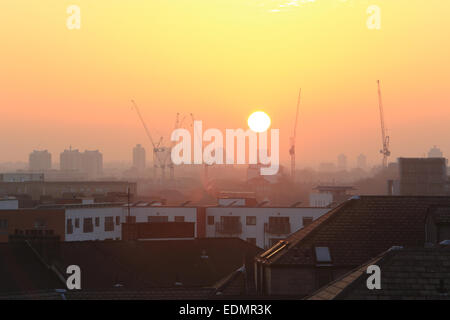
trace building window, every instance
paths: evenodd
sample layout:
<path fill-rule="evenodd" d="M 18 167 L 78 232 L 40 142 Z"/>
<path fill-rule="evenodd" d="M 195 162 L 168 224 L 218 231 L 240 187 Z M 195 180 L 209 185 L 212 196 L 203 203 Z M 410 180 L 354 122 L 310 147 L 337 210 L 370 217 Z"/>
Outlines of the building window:
<path fill-rule="evenodd" d="M 208 216 L 207 219 L 207 224 L 210 225 L 214 225 L 214 216 Z"/>
<path fill-rule="evenodd" d="M 114 224 L 113 217 L 105 217 L 105 222 L 104 229 L 106 232 L 113 231 L 114 231 Z"/>
<path fill-rule="evenodd" d="M 78 222 L 80 222 L 78 217 L 77 219 L 76 217 L 75 222 L 75 228 L 79 228 L 80 223 Z"/>
<path fill-rule="evenodd" d="M 7 229 L 8 227 L 8 220 L 6 219 L 0 219 L 0 229 Z"/>
<path fill-rule="evenodd" d="M 247 238 L 247 241 L 252 244 L 255 245 L 256 245 L 256 238 Z"/>
<path fill-rule="evenodd" d="M 115 221 L 116 225 L 120 225 L 120 216 L 116 216 L 115 220 L 117 221 Z"/>
<path fill-rule="evenodd" d="M 35 223 L 34 227 L 37 229 L 43 229 L 47 227 L 47 221 L 43 219 L 37 219 L 36 221 L 35 219 Z"/>
<path fill-rule="evenodd" d="M 95 219 L 95 227 L 99 227 L 100 223 L 100 219 L 101 218 L 97 217 Z"/>
<path fill-rule="evenodd" d="M 265 232 L 270 234 L 281 235 L 285 235 L 291 233 L 291 229 L 289 219 L 289 217 L 269 217 L 269 221 L 265 226 Z"/>
<path fill-rule="evenodd" d="M 321 263 L 329 263 L 332 261 L 331 258 L 330 252 L 328 247 L 315 247 L 315 250 L 316 262 Z"/>
<path fill-rule="evenodd" d="M 67 234 L 72 234 L 73 232 L 73 228 L 72 219 L 67 219 Z"/>
<path fill-rule="evenodd" d="M 312 223 L 313 222 L 313 218 L 311 217 L 303 217 L 303 227 L 305 227 Z"/>
<path fill-rule="evenodd" d="M 93 232 L 93 223 L 92 218 L 84 218 L 83 221 L 83 232 L 85 233 L 89 233 Z"/>
<path fill-rule="evenodd" d="M 247 216 L 246 219 L 246 225 L 256 225 L 256 216 Z"/>
<path fill-rule="evenodd" d="M 175 216 L 174 219 L 175 222 L 183 222 L 185 221 L 185 217 L 183 216 Z"/>
<path fill-rule="evenodd" d="M 148 222 L 168 222 L 168 216 L 148 216 Z"/>
<path fill-rule="evenodd" d="M 216 224 L 216 232 L 219 233 L 228 235 L 228 236 L 240 234 L 242 233 L 242 225 L 240 221 L 240 217 L 238 216 L 221 216 L 220 218 L 220 222 Z"/>

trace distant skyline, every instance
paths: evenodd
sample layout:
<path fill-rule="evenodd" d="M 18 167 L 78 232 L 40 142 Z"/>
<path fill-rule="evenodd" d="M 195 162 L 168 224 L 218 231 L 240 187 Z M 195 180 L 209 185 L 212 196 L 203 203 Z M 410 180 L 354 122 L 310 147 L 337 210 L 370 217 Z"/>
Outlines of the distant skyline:
<path fill-rule="evenodd" d="M 13 0 L 0 2 L 0 28 L 6 32 L 1 32 L 0 121 L 0 162 L 27 161 L 30 151 L 46 149 L 53 154 L 53 162 L 59 161 L 59 153 L 71 145 L 81 150 L 101 150 L 106 163 L 116 161 L 131 162 L 132 148 L 139 143 L 149 151 L 150 147 L 141 124 L 131 106 L 130 99 L 136 100 L 155 140 L 164 135 L 165 141 L 174 126 L 176 113 L 192 114 L 208 128 L 247 128 L 247 118 L 254 110 L 265 110 L 272 119 L 272 128 L 280 128 L 280 154 L 282 165 L 288 162 L 289 138 L 292 134 L 296 100 L 299 86 L 302 92 L 296 154 L 298 168 L 318 166 L 320 162 L 335 162 L 338 154 L 345 153 L 349 167 L 354 167 L 359 154 L 364 153 L 370 166 L 381 162 L 381 138 L 376 88 L 376 79 L 381 81 L 386 123 L 391 140 L 392 162 L 398 157 L 422 157 L 436 144 L 446 156 L 450 154 L 450 85 L 449 2 L 440 0 L 317 1 L 281 12 L 269 12 L 273 5 L 287 2 L 258 0 L 136 1 L 77 0 L 72 2 L 81 7 L 81 30 L 68 30 L 65 26 L 67 1 L 48 0 L 42 1 Z M 382 23 L 380 30 L 368 30 L 366 8 L 373 2 L 381 7 Z"/>
<path fill-rule="evenodd" d="M 335 159 L 323 159 L 311 165 L 306 165 L 297 167 L 297 170 L 299 170 L 311 168 L 319 171 L 322 165 L 334 165 L 335 170 L 339 170 L 339 156 L 346 156 L 345 164 L 346 171 L 359 168 L 369 170 L 380 165 L 381 163 L 381 157 L 372 163 L 366 161 L 367 158 L 365 154 L 358 154 L 355 158 L 349 157 L 344 153 L 336 155 Z M 114 165 L 127 166 L 133 166 L 133 155 L 134 149 L 138 144 L 131 149 L 130 154 L 130 158 L 122 160 L 112 160 L 104 159 L 103 163 L 108 168 L 113 168 Z M 48 150 L 32 150 L 35 151 L 49 151 L 52 157 L 51 164 L 51 169 L 60 169 L 60 155 L 64 150 L 68 150 L 68 147 L 62 151 L 57 153 L 56 158 L 53 153 Z M 20 159 L 22 160 L 10 161 L 0 161 L 0 169 L 2 165 L 11 164 L 22 165 L 22 167 L 27 168 L 29 163 L 29 159 Z M 434 145 L 433 147 L 419 155 L 410 157 L 430 157 L 430 152 L 436 154 L 437 151 L 441 151 L 440 148 Z M 152 167 L 152 154 L 149 160 L 148 157 L 145 161 L 147 169 Z M 397 158 L 389 157 L 389 163 L 397 163 Z M 289 164 L 284 161 L 281 165 L 287 169 Z M 365 160 L 360 163 L 358 162 L 361 155 Z M 97 149 L 101 154 L 102 153 L 101 149 Z M 444 153 L 443 157 L 448 159 Z M 73 150 L 79 149 L 81 151 L 78 147 Z M 147 148 L 143 147 L 147 151 Z"/>

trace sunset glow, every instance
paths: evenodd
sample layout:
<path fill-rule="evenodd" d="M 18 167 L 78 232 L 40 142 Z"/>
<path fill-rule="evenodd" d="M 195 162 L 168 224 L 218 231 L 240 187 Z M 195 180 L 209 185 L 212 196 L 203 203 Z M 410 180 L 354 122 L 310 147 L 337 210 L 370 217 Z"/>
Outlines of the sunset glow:
<path fill-rule="evenodd" d="M 237 0 L 122 1 L 96 0 L 58 1 L 7 0 L 0 3 L 1 53 L 0 93 L 2 149 L 8 151 L 0 155 L 0 161 L 25 160 L 32 149 L 47 149 L 56 155 L 70 145 L 83 149 L 101 148 L 106 161 L 129 161 L 129 150 L 137 143 L 149 146 L 140 124 L 129 104 L 130 98 L 140 101 L 141 111 L 152 133 L 167 140 L 178 113 L 190 114 L 216 128 L 245 128 L 247 116 L 255 105 L 261 105 L 272 118 L 272 126 L 280 129 L 280 160 L 286 163 L 298 89 L 303 88 L 296 152 L 299 166 L 314 166 L 322 159 L 333 159 L 343 151 L 353 160 L 360 153 L 366 154 L 370 163 L 378 163 L 380 146 L 376 80 L 382 80 L 387 131 L 391 138 L 392 156 L 421 156 L 436 144 L 446 153 L 450 153 L 450 146 L 444 138 L 450 135 L 450 128 L 439 124 L 450 122 L 450 68 L 449 19 L 450 2 L 441 0 L 413 1 L 405 0 L 289 1 Z M 367 8 L 374 3 L 382 9 L 382 23 L 380 31 L 367 29 Z M 81 29 L 69 30 L 66 26 L 67 6 L 77 4 L 81 10 Z"/>

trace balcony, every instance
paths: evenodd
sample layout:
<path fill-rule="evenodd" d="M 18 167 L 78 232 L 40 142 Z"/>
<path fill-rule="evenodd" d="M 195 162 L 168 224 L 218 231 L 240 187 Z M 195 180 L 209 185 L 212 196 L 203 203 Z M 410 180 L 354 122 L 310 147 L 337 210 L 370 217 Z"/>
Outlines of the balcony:
<path fill-rule="evenodd" d="M 215 229 L 216 233 L 227 235 L 237 235 L 242 233 L 242 225 L 240 221 L 220 221 L 222 222 L 217 222 L 215 225 Z"/>
<path fill-rule="evenodd" d="M 265 223 L 264 225 L 264 229 L 266 233 L 276 235 L 286 235 L 291 233 L 291 227 L 289 222 L 285 222 L 281 223 Z"/>

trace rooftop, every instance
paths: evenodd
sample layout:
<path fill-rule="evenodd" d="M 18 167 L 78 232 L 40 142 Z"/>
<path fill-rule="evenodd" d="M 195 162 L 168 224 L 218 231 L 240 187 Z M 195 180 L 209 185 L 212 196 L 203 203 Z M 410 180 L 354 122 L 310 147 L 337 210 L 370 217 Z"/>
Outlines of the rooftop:
<path fill-rule="evenodd" d="M 124 202 L 107 202 L 97 203 L 93 202 L 95 203 L 90 203 L 84 204 L 80 203 L 72 204 L 71 203 L 67 204 L 54 204 L 56 203 L 48 204 L 41 204 L 35 207 L 35 209 L 68 209 L 87 208 L 91 208 L 112 207 L 120 207 L 124 205 Z"/>
<path fill-rule="evenodd" d="M 252 286 L 251 277 L 241 277 L 243 264 L 251 265 L 255 255 L 261 252 L 259 248 L 245 241 L 235 238 L 204 238 L 189 240 L 144 241 L 115 241 L 53 242 L 31 241 L 29 246 L 24 242 L 0 244 L 0 296 L 21 297 L 34 294 L 54 297 L 55 290 L 66 286 L 57 276 L 67 277 L 65 271 L 69 265 L 78 265 L 82 270 L 81 285 L 82 291 L 68 294 L 76 299 L 98 298 L 101 294 L 105 299 L 114 298 L 114 294 L 123 298 L 141 295 L 142 299 L 149 298 L 155 299 L 173 296 L 183 298 L 200 298 L 218 292 L 236 292 L 235 280 L 239 277 L 238 285 Z M 248 269 L 249 273 L 253 271 L 252 267 Z M 55 273 L 49 267 L 55 268 Z"/>
<path fill-rule="evenodd" d="M 316 292 L 307 299 L 313 300 L 352 299 L 354 300 L 371 299 L 387 299 L 391 300 L 410 299 L 434 299 L 432 300 L 450 299 L 450 248 L 447 246 L 444 247 L 424 248 L 412 248 L 392 250 L 387 251 L 377 257 L 327 285 Z M 366 280 L 369 275 L 366 272 L 368 266 L 374 264 L 379 265 L 381 272 L 381 289 L 377 290 L 369 290 L 366 285 Z"/>
<path fill-rule="evenodd" d="M 450 207 L 450 196 L 361 196 L 347 201 L 323 215 L 304 228 L 294 233 L 265 252 L 257 257 L 257 260 L 265 264 L 290 265 L 316 265 L 318 262 L 314 248 L 321 247 L 328 248 L 333 266 L 355 267 L 373 258 L 393 246 L 417 247 L 425 244 L 425 222 L 430 209 L 436 207 Z"/>
<path fill-rule="evenodd" d="M 23 244 L 4 243 L 0 243 L 0 294 L 8 292 L 19 292 L 33 290 L 46 290 L 63 287 L 63 285 L 53 272 L 46 268 L 39 260 L 29 247 Z"/>

